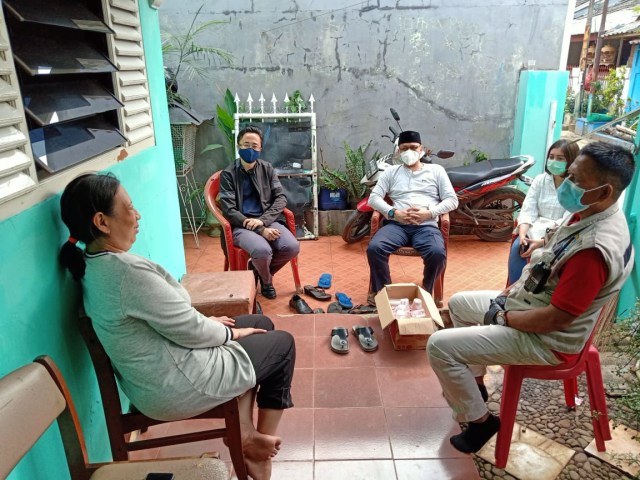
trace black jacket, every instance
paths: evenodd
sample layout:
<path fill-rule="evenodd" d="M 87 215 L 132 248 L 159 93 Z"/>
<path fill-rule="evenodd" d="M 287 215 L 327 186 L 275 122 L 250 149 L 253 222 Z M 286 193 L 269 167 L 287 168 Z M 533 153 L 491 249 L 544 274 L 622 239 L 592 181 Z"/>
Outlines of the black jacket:
<path fill-rule="evenodd" d="M 263 214 L 258 218 L 263 222 L 265 227 L 269 226 L 280 217 L 287 204 L 287 200 L 281 184 L 272 165 L 261 160 L 257 160 L 255 167 L 248 172 L 260 198 Z M 243 199 L 241 171 L 242 167 L 239 159 L 222 172 L 220 179 L 219 204 L 225 217 L 233 227 L 242 227 L 244 221 L 247 217 L 242 213 L 242 203 Z M 260 234 L 263 228 L 254 230 Z"/>

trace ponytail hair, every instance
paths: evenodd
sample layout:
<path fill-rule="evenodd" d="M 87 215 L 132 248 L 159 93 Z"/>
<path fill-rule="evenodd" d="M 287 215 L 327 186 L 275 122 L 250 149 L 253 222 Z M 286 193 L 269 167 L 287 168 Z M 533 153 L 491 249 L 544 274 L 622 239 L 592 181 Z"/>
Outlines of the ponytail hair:
<path fill-rule="evenodd" d="M 71 181 L 64 190 L 60 200 L 62 220 L 69 229 L 70 237 L 61 248 L 59 259 L 63 266 L 69 270 L 76 281 L 80 281 L 85 272 L 84 252 L 77 244 L 82 241 L 86 246 L 103 235 L 92 222 L 96 213 L 101 212 L 107 215 L 113 214 L 115 196 L 120 184 L 119 180 L 111 173 L 106 174 L 84 174 Z"/>

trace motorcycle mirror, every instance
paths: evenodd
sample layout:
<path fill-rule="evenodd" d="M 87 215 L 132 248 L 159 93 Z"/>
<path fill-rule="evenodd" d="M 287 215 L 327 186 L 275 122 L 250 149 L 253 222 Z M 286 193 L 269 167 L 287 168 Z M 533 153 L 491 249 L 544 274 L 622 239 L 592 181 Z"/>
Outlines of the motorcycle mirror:
<path fill-rule="evenodd" d="M 452 157 L 455 153 L 455 152 L 447 150 L 439 150 L 436 155 L 438 158 L 445 159 Z"/>
<path fill-rule="evenodd" d="M 392 116 L 397 123 L 398 121 L 399 123 L 400 119 L 399 115 L 395 109 L 391 108 L 390 107 L 390 111 L 392 115 Z"/>
<path fill-rule="evenodd" d="M 389 126 L 389 129 L 393 136 L 393 142 L 398 136 L 398 134 L 396 130 L 391 126 Z"/>

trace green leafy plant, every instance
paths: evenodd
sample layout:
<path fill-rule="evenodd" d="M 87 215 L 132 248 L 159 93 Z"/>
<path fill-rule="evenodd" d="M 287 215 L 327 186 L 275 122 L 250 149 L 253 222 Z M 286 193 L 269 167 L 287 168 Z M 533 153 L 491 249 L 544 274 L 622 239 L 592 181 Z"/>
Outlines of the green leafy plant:
<path fill-rule="evenodd" d="M 165 83 L 169 104 L 176 102 L 190 108 L 190 102 L 186 97 L 178 92 L 178 79 L 185 78 L 192 80 L 197 77 L 206 79 L 211 72 L 210 66 L 218 62 L 232 65 L 233 55 L 222 49 L 198 43 L 199 37 L 210 29 L 218 25 L 228 23 L 227 21 L 214 20 L 196 24 L 198 18 L 204 5 L 204 3 L 196 12 L 188 29 L 185 33 L 162 32 L 162 50 L 165 67 Z"/>
<path fill-rule="evenodd" d="M 300 90 L 295 90 L 292 95 L 286 103 L 285 101 L 285 105 L 287 112 L 292 113 L 296 113 L 303 112 L 307 111 L 308 106 L 307 105 Z"/>
<path fill-rule="evenodd" d="M 479 148 L 473 147 L 470 152 L 473 158 L 473 161 L 476 163 L 488 160 L 488 156 L 485 152 L 478 149 Z"/>
<path fill-rule="evenodd" d="M 360 181 L 365 174 L 366 164 L 368 160 L 367 155 L 367 151 L 371 142 L 353 149 L 344 141 L 345 157 L 345 166 L 344 170 L 330 168 L 323 160 L 320 163 L 320 175 L 319 179 L 322 186 L 331 190 L 345 189 L 351 202 L 357 202 L 367 194 L 367 186 L 361 184 Z M 380 152 L 375 151 L 369 159 L 376 160 L 381 156 Z"/>
<path fill-rule="evenodd" d="M 602 90 L 602 97 L 603 103 L 609 114 L 615 117 L 622 115 L 626 101 L 622 97 L 622 91 L 624 86 L 624 82 L 626 74 L 626 67 L 621 67 L 619 68 L 610 70 L 604 82 Z"/>
<path fill-rule="evenodd" d="M 572 91 L 570 87 L 567 88 L 564 110 L 564 113 L 572 114 L 574 113 L 576 96 L 574 92 Z"/>

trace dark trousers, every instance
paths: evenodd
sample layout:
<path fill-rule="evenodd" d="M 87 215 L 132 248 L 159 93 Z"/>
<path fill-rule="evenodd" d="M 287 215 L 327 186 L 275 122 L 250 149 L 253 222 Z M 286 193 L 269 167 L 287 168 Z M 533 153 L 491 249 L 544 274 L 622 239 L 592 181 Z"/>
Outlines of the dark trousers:
<path fill-rule="evenodd" d="M 289 332 L 275 330 L 272 321 L 264 315 L 243 315 L 234 317 L 237 328 L 246 328 L 250 327 L 268 330 L 265 334 L 254 334 L 237 340 L 249 356 L 256 374 L 256 384 L 258 385 L 257 404 L 259 408 L 278 409 L 284 409 L 293 407 L 291 395 L 291 384 L 294 371 L 296 352 L 294 339 Z"/>
<path fill-rule="evenodd" d="M 423 276 L 423 288 L 432 295 L 435 281 L 444 269 L 446 265 L 446 252 L 443 238 L 439 229 L 434 226 L 406 225 L 392 221 L 385 224 L 372 238 L 367 249 L 367 254 L 370 270 L 370 292 L 378 292 L 386 285 L 391 283 L 391 279 L 389 267 L 389 255 L 399 248 L 405 246 L 411 246 L 419 252 L 423 260 L 424 265 Z"/>

